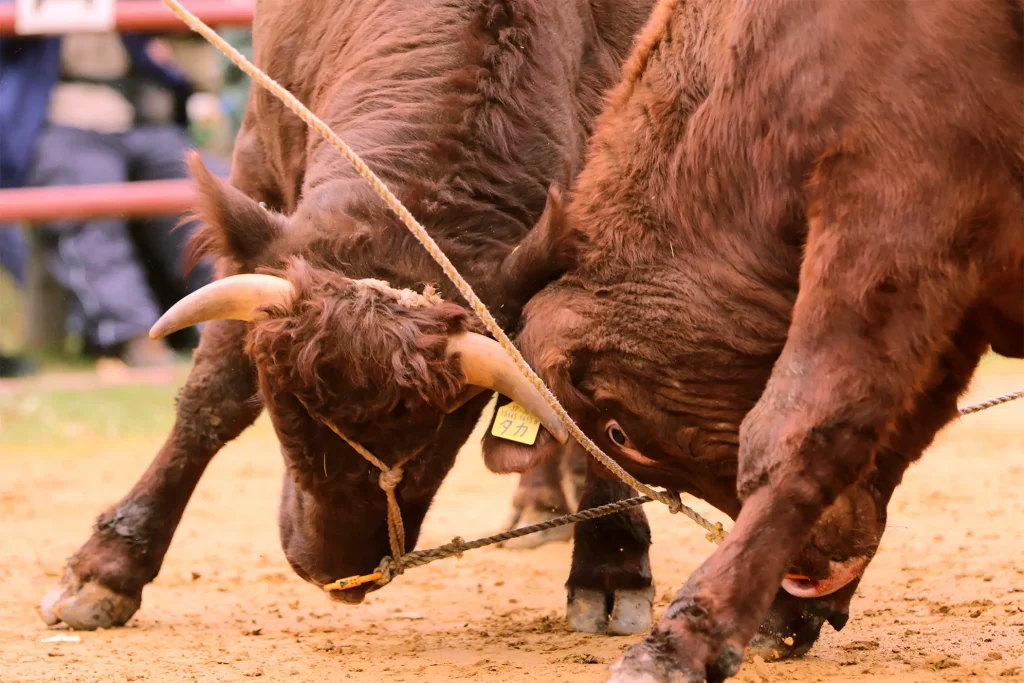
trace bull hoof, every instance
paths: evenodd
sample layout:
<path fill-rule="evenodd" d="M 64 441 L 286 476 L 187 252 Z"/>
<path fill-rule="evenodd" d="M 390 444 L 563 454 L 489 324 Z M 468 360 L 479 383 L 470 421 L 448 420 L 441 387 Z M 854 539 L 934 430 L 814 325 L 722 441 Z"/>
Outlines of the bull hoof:
<path fill-rule="evenodd" d="M 97 583 L 91 582 L 82 582 L 69 568 L 60 583 L 44 595 L 38 608 L 38 612 L 45 623 L 50 626 L 63 622 L 73 629 L 90 631 L 100 628 L 110 628 L 124 625 L 135 613 L 141 605 L 141 600 L 115 592 Z"/>
<path fill-rule="evenodd" d="M 651 628 L 653 621 L 653 609 L 654 587 L 640 589 L 622 589 L 609 594 L 593 589 L 570 588 L 568 593 L 567 620 L 570 628 L 578 632 L 591 633 L 605 633 L 609 635 L 635 635 L 647 632 Z"/>
<path fill-rule="evenodd" d="M 818 601 L 795 598 L 781 590 L 777 595 L 771 609 L 748 646 L 748 652 L 753 655 L 759 655 L 766 661 L 777 661 L 802 657 L 813 647 L 824 624 L 828 623 L 837 631 L 841 630 L 849 619 L 848 602 L 841 602 L 837 605 L 827 601 Z"/>
<path fill-rule="evenodd" d="M 548 543 L 561 542 L 567 542 L 573 538 L 573 524 L 569 524 L 502 542 L 499 547 L 512 550 L 525 550 L 537 548 Z M 551 520 L 562 515 L 555 512 L 530 507 L 520 511 L 514 511 L 509 521 L 506 525 L 506 529 L 510 530 L 517 529 Z"/>

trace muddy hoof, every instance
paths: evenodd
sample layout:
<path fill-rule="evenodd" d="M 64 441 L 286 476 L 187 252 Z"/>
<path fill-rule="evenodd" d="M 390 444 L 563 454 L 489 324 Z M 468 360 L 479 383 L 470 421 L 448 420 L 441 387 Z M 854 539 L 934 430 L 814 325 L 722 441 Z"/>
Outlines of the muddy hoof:
<path fill-rule="evenodd" d="M 776 661 L 801 657 L 813 647 L 824 624 L 828 623 L 837 631 L 841 630 L 849 619 L 848 599 L 837 605 L 827 600 L 820 601 L 795 598 L 781 590 L 777 595 L 771 609 L 748 646 L 748 654 L 761 656 L 767 661 Z"/>
<path fill-rule="evenodd" d="M 570 627 L 577 632 L 592 633 L 605 633 L 609 635 L 634 635 L 647 632 L 651 628 L 653 621 L 653 609 L 654 587 L 639 589 L 622 589 L 610 594 L 598 590 L 570 588 L 568 592 L 567 611 L 567 620 Z"/>
<path fill-rule="evenodd" d="M 140 607 L 142 600 L 117 593 L 99 584 L 91 582 L 81 582 L 69 568 L 60 583 L 45 594 L 40 603 L 38 610 L 41 617 L 46 624 L 52 626 L 62 622 L 76 630 L 94 630 L 98 628 L 110 628 L 124 625 Z"/>
<path fill-rule="evenodd" d="M 570 541 L 573 536 L 573 524 L 568 524 L 562 526 L 546 530 L 500 543 L 500 547 L 512 550 L 524 550 L 536 548 L 549 543 Z M 564 514 L 530 507 L 520 511 L 514 511 L 505 529 L 517 529 L 551 520 Z"/>

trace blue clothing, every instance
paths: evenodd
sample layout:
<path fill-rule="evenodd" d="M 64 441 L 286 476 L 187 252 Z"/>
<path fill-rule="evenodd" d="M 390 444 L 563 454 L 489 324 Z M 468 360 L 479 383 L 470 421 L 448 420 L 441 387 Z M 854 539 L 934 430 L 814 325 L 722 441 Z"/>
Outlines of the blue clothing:
<path fill-rule="evenodd" d="M 19 285 L 23 285 L 25 281 L 28 258 L 28 247 L 19 227 L 7 225 L 0 225 L 0 268 L 10 273 Z"/>
<path fill-rule="evenodd" d="M 38 136 L 46 121 L 51 91 L 59 81 L 61 66 L 61 37 L 28 36 L 24 37 L 0 38 L 0 188 L 25 186 Z M 175 118 L 179 124 L 186 125 L 185 102 L 192 91 L 185 74 L 174 68 L 157 64 L 146 54 L 146 47 L 152 36 L 133 34 L 121 34 L 122 41 L 135 69 L 158 81 L 174 93 L 176 102 Z M 14 0 L 0 0 L 0 4 L 9 4 Z"/>

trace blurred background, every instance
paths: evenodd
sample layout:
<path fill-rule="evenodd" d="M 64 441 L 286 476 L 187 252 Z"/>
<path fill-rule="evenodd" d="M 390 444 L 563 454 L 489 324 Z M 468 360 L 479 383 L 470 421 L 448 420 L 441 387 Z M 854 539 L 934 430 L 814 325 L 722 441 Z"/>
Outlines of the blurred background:
<path fill-rule="evenodd" d="M 0 0 L 0 530 L 0 681 L 77 683 L 150 680 L 235 681 L 311 681 L 401 681 L 594 681 L 631 640 L 573 633 L 564 625 L 564 582 L 572 547 L 566 542 L 523 553 L 490 548 L 408 574 L 355 609 L 332 604 L 294 574 L 280 551 L 275 509 L 284 467 L 273 430 L 265 416 L 218 455 L 196 490 L 158 578 L 146 589 L 144 607 L 125 628 L 54 636 L 34 612 L 40 595 L 59 578 L 65 560 L 87 536 L 96 514 L 122 496 L 148 466 L 174 420 L 174 395 L 183 384 L 199 332 L 187 329 L 165 342 L 150 341 L 146 332 L 165 308 L 210 279 L 209 263 L 184 276 L 181 253 L 193 225 L 174 230 L 193 200 L 182 157 L 189 148 L 199 148 L 210 168 L 225 177 L 249 90 L 249 79 L 155 0 L 118 0 L 114 31 L 56 30 L 47 35 L 19 35 L 15 0 Z M 730 681 L 846 681 L 864 683 L 915 681 L 1024 680 L 1024 462 L 1020 457 L 1024 400 L 960 420 L 943 431 L 920 467 L 912 468 L 891 503 L 884 544 L 860 588 L 855 617 L 841 635 L 828 630 L 807 657 Z M 419 540 L 422 547 L 493 533 L 503 525 L 516 480 L 487 472 L 478 451 L 483 421 L 443 486 Z M 711 549 L 697 528 L 651 505 L 658 614 Z M 185 0 L 184 4 L 250 57 L 252 0 Z M 1024 387 L 1024 363 L 988 356 L 963 404 Z M 705 516 L 727 521 L 706 503 L 688 499 Z M 29 0 L 29 4 L 88 4 L 90 0 Z"/>
<path fill-rule="evenodd" d="M 211 278 L 209 262 L 184 275 L 183 250 L 193 225 L 178 226 L 192 198 L 183 158 L 189 148 L 199 149 L 212 171 L 227 177 L 233 142 L 244 112 L 250 81 L 202 38 L 190 32 L 157 0 L 117 1 L 113 29 L 76 31 L 75 26 L 57 25 L 45 34 L 25 35 L 16 0 L 0 0 L 0 380 L 86 372 L 111 373 L 167 371 L 185 362 L 198 340 L 198 329 L 185 330 L 166 341 L 149 341 L 147 331 L 164 309 Z M 193 2 L 197 11 L 233 44 L 251 57 L 251 2 L 243 0 Z"/>

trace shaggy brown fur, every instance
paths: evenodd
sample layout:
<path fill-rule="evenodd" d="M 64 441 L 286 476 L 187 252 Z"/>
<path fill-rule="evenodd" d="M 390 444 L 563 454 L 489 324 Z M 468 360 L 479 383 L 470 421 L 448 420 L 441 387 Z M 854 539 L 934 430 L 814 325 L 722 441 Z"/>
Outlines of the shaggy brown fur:
<path fill-rule="evenodd" d="M 221 274 L 261 270 L 284 273 L 300 293 L 292 307 L 256 324 L 210 322 L 180 402 L 177 425 L 154 463 L 126 499 L 103 517 L 91 541 L 71 561 L 65 582 L 72 600 L 84 581 L 96 582 L 131 609 L 111 610 L 96 604 L 98 626 L 123 623 L 137 607 L 142 587 L 155 577 L 186 500 L 210 458 L 256 417 L 255 383 L 278 431 L 287 467 L 279 523 L 285 554 L 300 575 L 318 584 L 372 570 L 388 549 L 383 495 L 376 483 L 378 472 L 310 416 L 297 399 L 303 399 L 388 463 L 411 457 L 397 492 L 411 548 L 429 503 L 488 400 L 484 393 L 450 414 L 465 385 L 457 362 L 443 354 L 449 334 L 480 328 L 434 262 L 340 155 L 267 93 L 254 87 L 236 146 L 230 186 L 220 182 L 193 160 L 204 227 L 194 241 L 194 256 L 216 255 Z M 526 266 L 502 263 L 542 215 L 550 186 L 569 187 L 579 167 L 592 120 L 651 7 L 651 0 L 445 0 L 364 2 L 353 0 L 260 1 L 254 25 L 255 61 L 319 115 L 372 167 L 423 224 L 504 325 L 515 323 L 525 298 L 513 300 Z M 420 293 L 435 285 L 447 303 L 426 307 L 402 302 L 381 289 L 355 286 L 364 277 Z M 132 517 L 121 524 L 106 524 L 108 518 L 130 508 Z M 360 589 L 333 597 L 359 602 Z"/>
<path fill-rule="evenodd" d="M 564 214 L 542 237 L 570 266 L 527 305 L 520 341 L 524 353 L 593 439 L 642 480 L 700 495 L 738 520 L 729 538 L 686 584 L 654 633 L 619 662 L 614 680 L 721 680 L 734 673 L 789 570 L 826 585 L 838 567 L 863 567 L 878 547 L 889 498 L 906 470 L 956 412 L 956 402 L 985 350 L 1024 357 L 1024 19 L 1016 0 L 887 0 L 867 3 L 823 0 L 665 0 L 656 9 L 591 141 L 587 162 Z M 825 620 L 842 627 L 857 579 L 837 592 L 811 601 L 780 595 L 761 632 L 783 651 L 797 653 L 811 646 Z M 543 438 L 535 450 L 488 441 L 487 461 L 497 470 L 529 468 L 551 450 Z"/>

